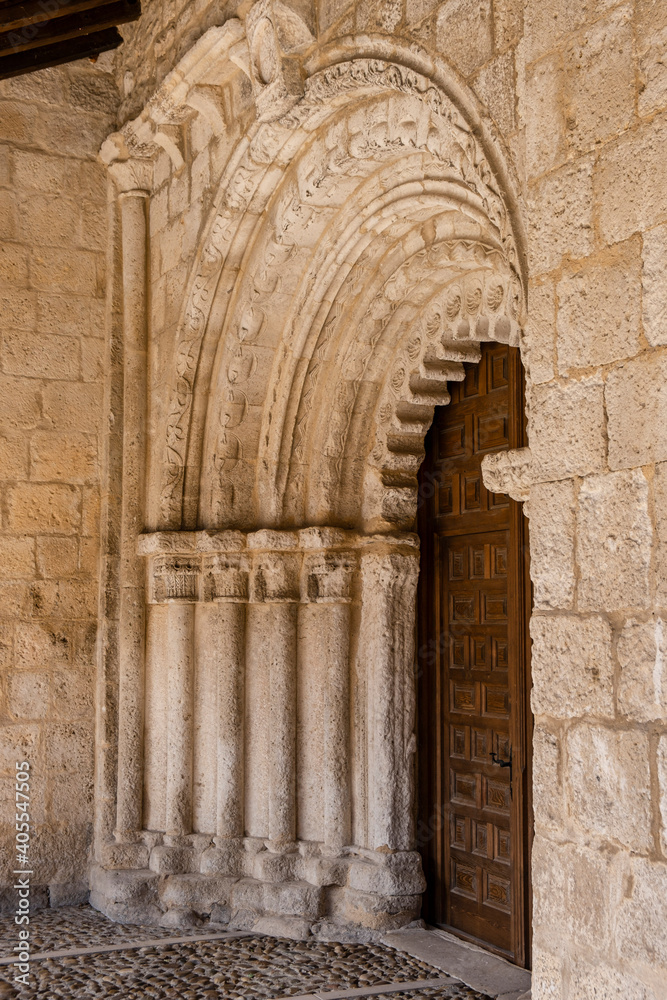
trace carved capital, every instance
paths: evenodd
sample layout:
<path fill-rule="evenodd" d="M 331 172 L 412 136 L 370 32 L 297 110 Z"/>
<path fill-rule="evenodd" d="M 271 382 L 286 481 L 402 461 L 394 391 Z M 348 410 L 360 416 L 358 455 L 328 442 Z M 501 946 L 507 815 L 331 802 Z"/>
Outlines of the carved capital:
<path fill-rule="evenodd" d="M 147 158 L 130 157 L 124 147 L 120 148 L 114 140 L 123 138 L 118 134 L 108 139 L 103 145 L 100 156 L 109 166 L 109 174 L 113 180 L 119 194 L 133 193 L 137 192 L 148 195 L 153 185 L 153 161 Z"/>
<path fill-rule="evenodd" d="M 249 575 L 247 558 L 241 554 L 233 553 L 217 553 L 203 557 L 202 576 L 203 597 L 204 601 L 214 601 L 238 603 L 247 601 L 249 590 Z"/>
<path fill-rule="evenodd" d="M 254 559 L 251 577 L 250 599 L 254 603 L 277 603 L 298 602 L 300 598 L 299 575 L 301 558 L 297 553 L 280 551 L 257 553 Z"/>
<path fill-rule="evenodd" d="M 149 603 L 195 603 L 199 599 L 200 581 L 200 562 L 198 556 L 176 555 L 159 555 L 149 560 Z"/>
<path fill-rule="evenodd" d="M 322 553 L 305 557 L 303 572 L 302 597 L 303 602 L 318 603 L 349 603 L 352 599 L 353 582 L 356 565 L 355 555 L 351 552 L 335 552 L 333 553 Z"/>

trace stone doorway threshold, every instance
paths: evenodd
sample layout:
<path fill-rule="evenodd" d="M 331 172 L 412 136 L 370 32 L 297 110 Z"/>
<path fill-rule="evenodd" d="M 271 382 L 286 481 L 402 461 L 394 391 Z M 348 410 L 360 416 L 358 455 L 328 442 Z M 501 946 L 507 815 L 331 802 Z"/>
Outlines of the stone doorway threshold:
<path fill-rule="evenodd" d="M 434 928 L 410 928 L 388 933 L 381 938 L 382 942 L 423 961 L 476 990 L 498 1000 L 530 1000 L 531 976 L 530 972 L 486 951 L 478 946 L 465 942 L 444 931 Z"/>

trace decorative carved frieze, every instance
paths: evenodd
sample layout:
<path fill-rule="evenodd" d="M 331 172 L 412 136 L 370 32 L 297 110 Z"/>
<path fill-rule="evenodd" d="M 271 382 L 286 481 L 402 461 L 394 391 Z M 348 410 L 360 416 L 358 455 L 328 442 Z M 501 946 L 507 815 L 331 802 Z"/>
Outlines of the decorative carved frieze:
<path fill-rule="evenodd" d="M 414 550 L 416 542 L 413 535 L 367 535 L 335 528 L 318 527 L 292 532 L 259 531 L 246 533 L 230 531 L 212 532 L 157 532 L 140 536 L 137 553 L 146 557 L 148 578 L 147 599 L 149 603 L 199 603 L 220 602 L 346 604 L 355 599 L 355 577 L 361 553 L 389 548 Z"/>

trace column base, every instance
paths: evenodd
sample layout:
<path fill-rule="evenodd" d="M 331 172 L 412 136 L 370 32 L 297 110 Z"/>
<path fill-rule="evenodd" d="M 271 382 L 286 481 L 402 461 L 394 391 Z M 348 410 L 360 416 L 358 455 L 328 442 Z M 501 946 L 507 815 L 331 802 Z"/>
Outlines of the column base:
<path fill-rule="evenodd" d="M 366 941 L 408 924 L 418 917 L 425 884 L 417 852 L 348 852 L 344 857 L 331 857 L 305 850 L 279 855 L 266 850 L 249 853 L 240 840 L 221 847 L 210 846 L 201 853 L 190 847 L 154 846 L 150 852 L 149 866 L 139 869 L 108 865 L 96 865 L 91 873 L 91 904 L 114 921 L 177 928 L 209 925 L 299 939 L 315 936 L 325 940 Z M 199 864 L 198 870 L 192 870 L 196 859 Z M 128 856 L 117 859 L 124 864 Z"/>

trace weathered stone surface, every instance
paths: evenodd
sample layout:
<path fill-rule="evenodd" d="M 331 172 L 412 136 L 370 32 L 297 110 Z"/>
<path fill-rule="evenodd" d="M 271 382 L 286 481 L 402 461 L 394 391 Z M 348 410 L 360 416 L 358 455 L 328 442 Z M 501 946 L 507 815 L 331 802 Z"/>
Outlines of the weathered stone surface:
<path fill-rule="evenodd" d="M 611 655 L 611 628 L 606 620 L 596 617 L 545 616 L 537 615 L 531 619 L 533 689 L 531 699 L 533 711 L 536 715 L 548 715 L 560 718 L 595 716 L 610 718 L 614 714 L 613 691 L 613 667 Z"/>
<path fill-rule="evenodd" d="M 530 227 L 529 238 L 531 269 L 534 276 L 541 275 L 559 266 L 563 257 L 568 255 L 576 259 L 590 255 L 594 246 L 593 221 L 593 158 L 583 157 L 541 178 L 530 186 L 528 197 Z"/>
<path fill-rule="evenodd" d="M 614 252 L 608 251 L 602 256 L 596 256 L 564 269 L 556 288 L 558 303 L 557 332 L 559 373 L 566 374 L 572 369 L 592 367 L 633 356 L 639 348 L 640 304 L 640 274 L 639 243 L 635 240 L 622 245 Z"/>
<path fill-rule="evenodd" d="M 537 384 L 550 381 L 554 376 L 555 366 L 554 357 L 556 338 L 556 302 L 554 286 L 550 280 L 538 284 L 532 282 L 528 295 L 528 319 L 525 338 L 522 344 L 522 358 L 527 368 L 532 383 Z"/>
<path fill-rule="evenodd" d="M 580 575 L 578 586 L 578 606 L 583 610 L 605 610 L 612 611 L 630 607 L 647 607 L 649 599 L 649 574 L 652 538 L 652 527 L 648 510 L 648 484 L 641 470 L 585 478 L 581 486 L 577 522 L 577 558 Z"/>
<path fill-rule="evenodd" d="M 531 997 L 534 990 L 535 996 L 548 1000 L 562 1000 L 562 964 L 560 959 L 542 947 L 537 950 L 533 964 L 531 980 Z"/>
<path fill-rule="evenodd" d="M 654 974 L 656 983 L 664 982 L 664 972 L 667 967 L 667 943 L 664 933 L 665 922 L 667 918 L 667 864 L 663 861 L 634 857 L 629 860 L 629 869 L 625 892 L 619 904 L 614 937 L 616 947 L 621 960 L 650 968 Z"/>
<path fill-rule="evenodd" d="M 604 853 L 588 847 L 580 847 L 573 843 L 555 844 L 539 834 L 533 842 L 534 937 L 536 948 L 552 954 L 555 949 L 567 954 L 570 945 L 580 944 L 585 941 L 589 950 L 604 955 L 612 924 L 612 916 L 622 892 L 623 882 L 622 867 L 611 852 Z"/>
<path fill-rule="evenodd" d="M 652 846 L 649 755 L 648 737 L 645 733 L 634 731 L 618 731 L 583 723 L 569 729 L 567 737 L 567 782 L 570 813 L 582 830 L 637 852 L 648 852 Z"/>
<path fill-rule="evenodd" d="M 667 719 L 667 629 L 664 622 L 659 616 L 643 622 L 630 619 L 626 622 L 617 644 L 617 654 L 621 670 L 618 686 L 618 706 L 621 713 L 631 719 L 643 722 Z"/>
<path fill-rule="evenodd" d="M 530 490 L 530 498 L 524 509 L 530 520 L 531 577 L 534 587 L 534 607 L 544 609 L 569 609 L 573 607 L 575 588 L 575 525 L 576 505 L 575 486 L 571 480 L 555 483 L 534 484 Z"/>
<path fill-rule="evenodd" d="M 659 790 L 659 804 L 661 825 L 660 830 L 660 841 L 663 854 L 667 855 L 667 736 L 661 736 L 658 744 L 657 759 Z"/>
<path fill-rule="evenodd" d="M 666 219 L 667 167 L 661 154 L 667 131 L 667 122 L 663 114 L 650 124 L 628 132 L 616 143 L 611 144 L 600 156 L 596 170 L 595 185 L 595 199 L 598 206 L 601 235 L 606 242 L 613 243 L 626 239 L 636 232 L 650 229 Z"/>
<path fill-rule="evenodd" d="M 532 111 L 526 120 L 526 167 L 528 175 L 537 177 L 562 164 L 567 156 L 567 140 L 562 100 L 563 78 L 562 54 L 553 52 L 526 69 L 525 99 Z"/>
<path fill-rule="evenodd" d="M 493 44 L 493 26 L 492 7 L 489 0 L 478 2 L 471 0 L 448 0 L 441 5 L 438 15 L 436 39 L 439 51 L 447 54 L 462 73 L 467 76 L 491 56 Z"/>
<path fill-rule="evenodd" d="M 591 26 L 580 32 L 570 41 L 565 50 L 564 71 L 564 95 L 568 116 L 568 137 L 570 145 L 579 151 L 588 151 L 596 145 L 623 132 L 634 118 L 635 92 L 635 67 L 633 63 L 633 43 L 632 6 L 626 4 L 617 8 Z"/>
<path fill-rule="evenodd" d="M 576 957 L 570 976 L 570 995 L 573 1000 L 597 1000 L 603 996 L 606 1000 L 658 1000 L 658 995 L 648 986 L 632 975 L 628 975 L 621 969 L 591 963 Z"/>
<path fill-rule="evenodd" d="M 566 820 L 564 806 L 562 780 L 562 764 L 559 734 L 551 731 L 540 725 L 536 725 L 533 734 L 533 766 L 534 770 L 533 789 L 533 805 L 536 825 L 538 829 L 546 827 L 556 830 L 562 829 Z"/>
<path fill-rule="evenodd" d="M 642 309 L 643 331 L 650 345 L 655 346 L 667 344 L 667 291 L 664 280 L 664 274 L 667 267 L 667 225 L 661 225 L 643 234 L 642 265 Z"/>
<path fill-rule="evenodd" d="M 655 566 L 655 601 L 658 608 L 667 605 L 667 463 L 660 463 L 655 466 L 655 472 L 653 485 L 654 493 L 654 512 L 657 540 Z"/>
<path fill-rule="evenodd" d="M 605 389 L 605 401 L 608 418 L 609 450 L 609 464 L 612 469 L 629 468 L 665 460 L 667 456 L 667 391 L 665 384 L 667 373 L 667 359 L 649 352 L 632 361 L 625 362 L 610 372 Z"/>
<path fill-rule="evenodd" d="M 605 463 L 606 444 L 603 405 L 603 385 L 599 377 L 593 376 L 579 381 L 559 384 L 538 385 L 532 388 L 529 397 L 529 436 L 533 461 L 531 473 L 534 482 L 564 479 L 576 475 L 582 476 L 603 470 Z"/>

